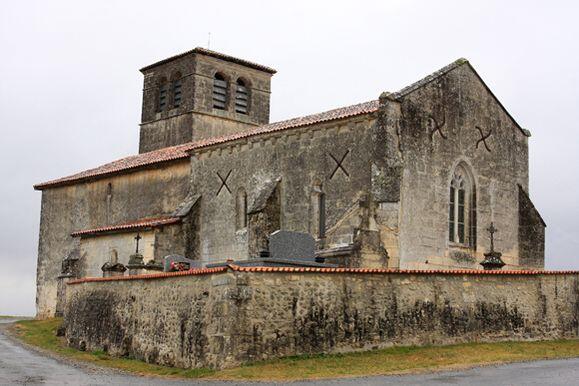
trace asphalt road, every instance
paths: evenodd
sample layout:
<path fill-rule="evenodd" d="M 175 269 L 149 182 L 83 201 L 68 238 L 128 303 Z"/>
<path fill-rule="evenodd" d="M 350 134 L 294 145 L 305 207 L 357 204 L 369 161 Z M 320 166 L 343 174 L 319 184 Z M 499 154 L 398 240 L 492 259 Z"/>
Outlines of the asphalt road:
<path fill-rule="evenodd" d="M 132 376 L 121 374 L 113 370 L 81 366 L 77 366 L 51 358 L 26 348 L 4 334 L 2 325 L 0 321 L 0 385 L 167 385 L 212 385 L 216 386 L 241 384 L 246 385 L 261 385 L 273 383 L 253 383 L 206 381 L 171 381 L 166 379 Z M 430 385 L 579 385 L 579 358 L 566 360 L 539 361 L 498 366 L 475 368 L 466 370 L 415 375 L 370 377 L 332 380 L 295 382 L 291 385 L 317 386 Z"/>

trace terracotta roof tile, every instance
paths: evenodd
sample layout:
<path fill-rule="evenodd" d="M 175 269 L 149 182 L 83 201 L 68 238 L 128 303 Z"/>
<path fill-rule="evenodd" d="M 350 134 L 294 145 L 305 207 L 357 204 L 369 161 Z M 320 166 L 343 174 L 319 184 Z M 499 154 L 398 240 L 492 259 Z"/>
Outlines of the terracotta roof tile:
<path fill-rule="evenodd" d="M 491 271 L 468 269 L 444 270 L 424 270 L 357 268 L 326 268 L 304 267 L 242 267 L 232 264 L 225 267 L 194 269 L 187 271 L 147 274 L 143 275 L 123 276 L 100 278 L 89 277 L 70 281 L 68 284 L 76 284 L 88 282 L 114 281 L 127 280 L 143 280 L 168 278 L 178 276 L 189 276 L 204 275 L 227 272 L 229 270 L 240 272 L 263 273 L 263 272 L 280 273 L 312 273 L 335 274 L 383 274 L 406 275 L 462 275 L 505 276 L 557 275 L 562 275 L 566 274 L 579 275 L 579 271 L 574 271 L 570 270 L 564 271 L 524 270 L 507 270 Z"/>
<path fill-rule="evenodd" d="M 141 219 L 129 222 L 96 228 L 76 231 L 70 234 L 74 237 L 91 235 L 95 235 L 103 233 L 118 231 L 127 231 L 139 229 L 157 227 L 163 225 L 175 224 L 181 221 L 181 217 L 160 217 L 156 218 Z"/>
<path fill-rule="evenodd" d="M 306 267 L 260 267 L 252 266 L 244 267 L 233 265 L 228 265 L 232 270 L 243 272 L 300 272 L 323 273 L 344 273 L 367 274 L 412 274 L 423 275 L 428 274 L 457 275 L 548 275 L 571 274 L 579 274 L 579 271 L 574 271 L 570 270 L 566 271 L 527 270 L 490 270 L 464 269 L 434 270 L 389 269 L 369 268 L 328 268 Z"/>
<path fill-rule="evenodd" d="M 378 110 L 378 100 L 372 101 L 335 109 L 320 113 L 264 125 L 250 130 L 234 134 L 165 148 L 120 159 L 104 165 L 65 177 L 34 185 L 34 189 L 39 190 L 68 185 L 79 182 L 116 174 L 156 164 L 189 158 L 189 151 L 227 142 L 255 136 L 309 125 L 374 112 Z"/>
<path fill-rule="evenodd" d="M 69 185 L 73 182 L 86 181 L 94 178 L 107 176 L 130 170 L 142 168 L 151 165 L 176 160 L 190 158 L 187 150 L 191 147 L 191 143 L 165 148 L 127 157 L 105 164 L 95 168 L 86 170 L 69 176 L 34 185 L 34 189 L 41 190 L 51 187 L 56 187 L 65 185 Z"/>
<path fill-rule="evenodd" d="M 219 267 L 217 268 L 212 268 L 194 269 L 186 271 L 168 272 L 148 274 L 123 276 L 103 277 L 89 277 L 72 280 L 67 283 L 71 285 L 90 282 L 100 282 L 133 280 L 154 279 L 158 279 L 182 276 L 196 276 L 227 272 L 228 268 L 226 267 Z"/>
<path fill-rule="evenodd" d="M 192 143 L 191 150 L 197 149 L 213 145 L 267 133 L 282 131 L 287 129 L 301 127 L 354 116 L 368 113 L 377 112 L 379 104 L 378 100 L 371 101 L 345 107 L 335 109 L 324 112 L 273 123 L 258 127 L 250 130 L 221 137 L 213 138 Z"/>
<path fill-rule="evenodd" d="M 193 49 L 170 57 L 159 61 L 152 64 L 144 67 L 140 69 L 141 72 L 145 71 L 158 65 L 186 56 L 190 54 L 200 54 L 213 57 L 219 59 L 230 62 L 239 64 L 273 74 L 277 72 L 275 69 L 259 64 L 243 59 L 238 58 L 200 47 L 197 47 Z"/>

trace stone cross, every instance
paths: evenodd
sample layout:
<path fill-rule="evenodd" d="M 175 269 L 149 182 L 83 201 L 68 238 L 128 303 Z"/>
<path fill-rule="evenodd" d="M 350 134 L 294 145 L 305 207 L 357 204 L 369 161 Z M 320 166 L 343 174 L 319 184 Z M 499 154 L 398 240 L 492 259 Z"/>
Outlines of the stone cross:
<path fill-rule="evenodd" d="M 139 246 L 139 242 L 142 238 L 139 233 L 138 233 L 136 237 L 134 238 L 136 241 L 136 249 L 135 253 L 138 254 Z"/>
<path fill-rule="evenodd" d="M 494 233 L 498 232 L 496 231 L 498 230 L 494 227 L 494 223 L 492 221 L 491 224 L 489 228 L 487 228 L 487 230 L 490 234 L 491 248 L 490 247 L 491 252 L 494 252 Z"/>

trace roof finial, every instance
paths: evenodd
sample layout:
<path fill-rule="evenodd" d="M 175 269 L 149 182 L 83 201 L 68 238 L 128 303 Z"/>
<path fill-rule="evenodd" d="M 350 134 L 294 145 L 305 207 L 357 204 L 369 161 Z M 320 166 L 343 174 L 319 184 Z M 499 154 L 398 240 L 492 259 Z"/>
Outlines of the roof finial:
<path fill-rule="evenodd" d="M 211 32 L 208 32 L 208 36 L 207 49 L 211 49 L 210 48 Z"/>

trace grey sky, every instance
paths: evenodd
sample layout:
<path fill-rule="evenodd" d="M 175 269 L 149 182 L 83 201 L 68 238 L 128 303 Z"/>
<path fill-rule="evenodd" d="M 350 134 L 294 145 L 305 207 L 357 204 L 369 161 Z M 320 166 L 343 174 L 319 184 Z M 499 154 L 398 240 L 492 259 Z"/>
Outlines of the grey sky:
<path fill-rule="evenodd" d="M 517 121 L 534 134 L 530 140 L 530 195 L 547 223 L 547 268 L 578 268 L 579 232 L 579 132 L 576 127 L 579 120 L 579 3 L 571 1 L 348 1 L 204 1 L 1 1 L 0 16 L 0 314 L 34 314 L 37 244 L 41 193 L 32 190 L 32 184 L 80 171 L 137 152 L 142 80 L 137 68 L 196 46 L 206 46 L 210 31 L 212 49 L 277 68 L 278 72 L 273 78 L 271 120 L 274 121 L 377 98 L 381 91 L 395 91 L 460 57 L 467 57 Z"/>

